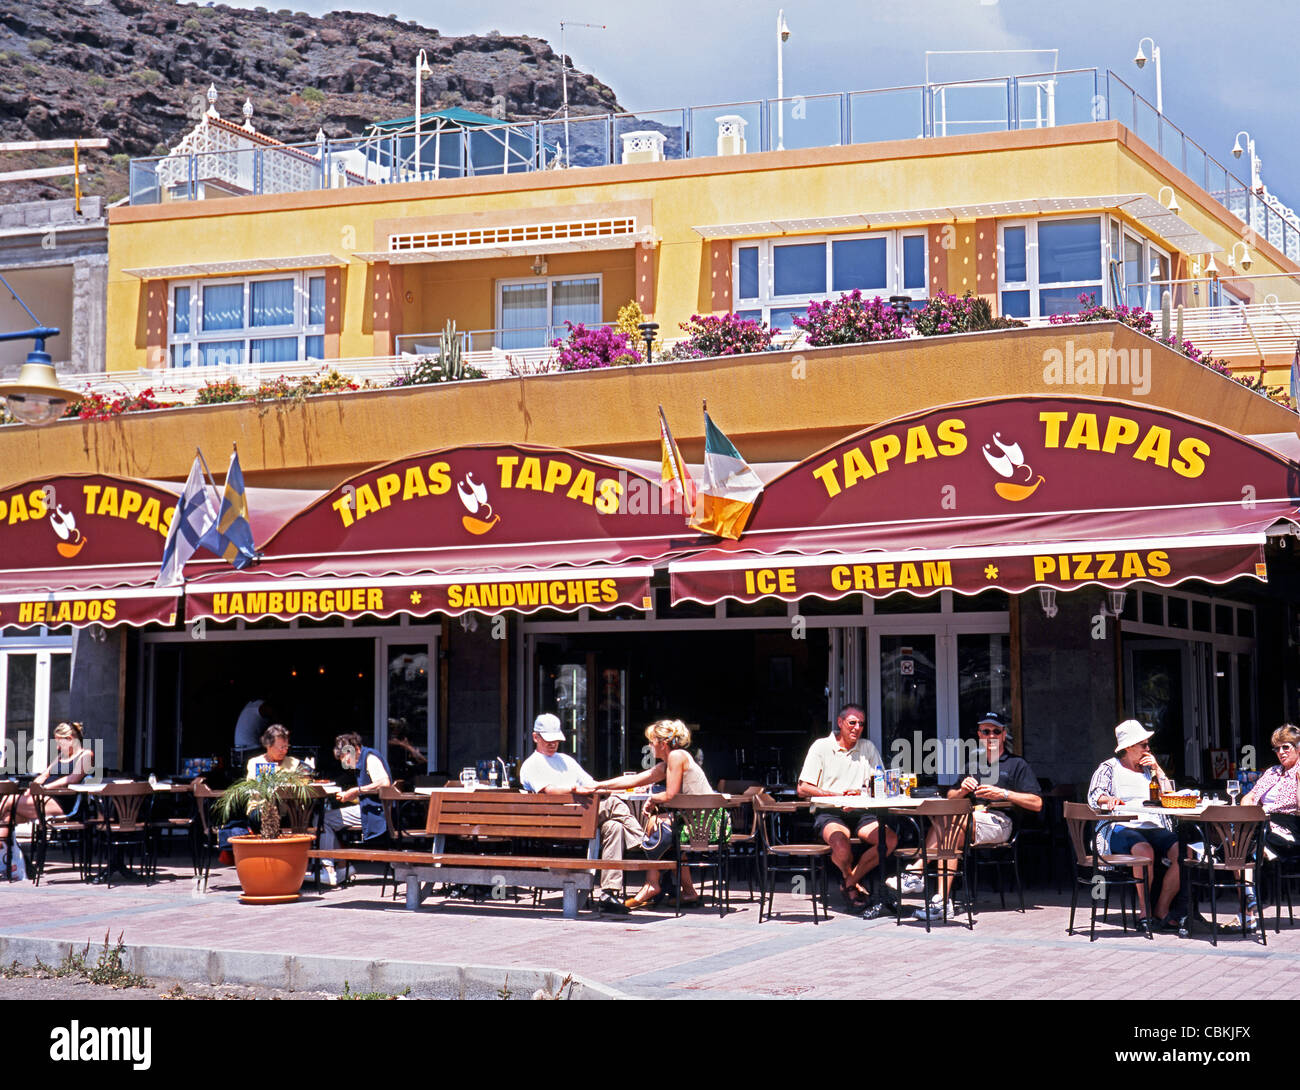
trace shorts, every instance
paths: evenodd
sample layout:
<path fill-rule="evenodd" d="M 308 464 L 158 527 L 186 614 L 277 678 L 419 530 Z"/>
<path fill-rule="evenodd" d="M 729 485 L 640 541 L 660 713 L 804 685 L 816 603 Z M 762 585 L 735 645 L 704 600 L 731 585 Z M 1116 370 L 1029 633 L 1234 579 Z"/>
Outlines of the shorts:
<path fill-rule="evenodd" d="M 819 839 L 825 840 L 824 829 L 831 824 L 838 824 L 847 827 L 853 836 L 857 836 L 863 829 L 876 824 L 876 817 L 870 812 L 852 814 L 839 810 L 825 810 L 816 814 L 814 818 L 814 830 Z"/>
<path fill-rule="evenodd" d="M 983 810 L 974 810 L 973 844 L 986 844 L 1003 843 L 1009 840 L 1013 831 L 1013 822 L 1007 814 L 999 811 Z"/>
<path fill-rule="evenodd" d="M 1132 854 L 1132 849 L 1139 841 L 1144 841 L 1152 846 L 1157 860 L 1165 859 L 1170 848 L 1178 843 L 1177 833 L 1161 828 L 1142 828 L 1118 827 L 1111 830 L 1109 854 L 1116 855 Z"/>

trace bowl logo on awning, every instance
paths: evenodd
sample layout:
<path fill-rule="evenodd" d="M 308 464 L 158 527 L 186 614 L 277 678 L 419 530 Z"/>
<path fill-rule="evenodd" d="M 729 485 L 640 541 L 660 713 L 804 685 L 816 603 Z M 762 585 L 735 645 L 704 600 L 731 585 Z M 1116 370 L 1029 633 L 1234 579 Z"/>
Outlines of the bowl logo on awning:
<path fill-rule="evenodd" d="M 74 516 L 71 512 L 65 512 L 60 504 L 49 518 L 50 525 L 61 540 L 56 543 L 56 549 L 62 557 L 69 559 L 76 557 L 87 541 L 77 528 Z"/>
<path fill-rule="evenodd" d="M 1030 497 L 1045 479 L 1040 473 L 1035 480 L 1032 468 L 1025 462 L 1022 449 L 1015 441 L 1004 443 L 1000 432 L 995 432 L 990 443 L 983 444 L 982 451 L 985 459 L 993 470 L 1005 479 L 995 482 L 994 489 L 1001 498 L 1015 503 Z"/>
<path fill-rule="evenodd" d="M 457 491 L 462 504 L 469 513 L 461 518 L 464 526 L 471 534 L 480 535 L 488 533 L 500 520 L 500 516 L 494 513 L 491 504 L 487 502 L 487 487 L 474 480 L 472 473 L 467 472 L 464 479 L 457 483 Z"/>

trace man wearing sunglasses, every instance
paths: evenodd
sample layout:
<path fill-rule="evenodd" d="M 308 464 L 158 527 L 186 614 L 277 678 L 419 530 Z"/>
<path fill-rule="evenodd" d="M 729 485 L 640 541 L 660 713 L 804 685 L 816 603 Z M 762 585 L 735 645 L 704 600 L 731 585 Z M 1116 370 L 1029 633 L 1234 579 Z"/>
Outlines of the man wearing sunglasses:
<path fill-rule="evenodd" d="M 810 748 L 799 776 L 797 791 L 801 798 L 853 795 L 864 793 L 876 767 L 883 764 L 879 752 L 870 740 L 862 737 L 866 716 L 859 705 L 846 705 L 839 713 L 831 735 L 817 739 Z M 871 813 L 824 809 L 815 816 L 814 829 L 831 850 L 831 858 L 842 874 L 842 892 L 848 909 L 870 920 L 888 911 L 883 902 L 870 898 L 857 883 L 879 865 L 879 823 Z M 851 836 L 857 837 L 864 845 L 863 855 L 854 866 Z M 897 835 L 886 829 L 885 855 L 892 853 L 897 843 Z"/>
<path fill-rule="evenodd" d="M 992 809 L 993 804 L 1008 804 L 1027 812 L 1039 812 L 1042 808 L 1041 786 L 1027 761 L 1007 751 L 1011 741 L 1009 725 L 1000 713 L 989 711 L 982 716 L 977 726 L 979 746 L 978 757 L 956 786 L 946 791 L 949 799 L 971 798 L 974 805 L 982 807 L 973 811 L 972 844 L 1003 843 L 1009 840 L 1015 828 L 1011 812 L 1006 808 Z M 943 919 L 951 880 L 944 874 L 939 877 L 939 888 L 924 908 L 916 910 L 918 918 Z M 919 862 L 903 874 L 901 884 L 903 893 L 921 893 L 925 885 Z M 931 847 L 937 846 L 937 836 L 932 831 Z M 953 916 L 950 902 L 946 907 L 946 916 Z"/>

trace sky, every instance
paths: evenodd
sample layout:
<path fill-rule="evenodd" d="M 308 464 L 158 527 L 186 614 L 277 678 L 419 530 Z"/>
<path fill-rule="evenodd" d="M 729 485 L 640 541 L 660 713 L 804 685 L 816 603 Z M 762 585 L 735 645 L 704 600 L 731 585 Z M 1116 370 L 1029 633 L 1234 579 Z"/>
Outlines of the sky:
<path fill-rule="evenodd" d="M 791 34 L 783 52 L 786 96 L 920 84 L 925 81 L 926 51 L 979 50 L 1058 50 L 1056 68 L 1109 68 L 1154 104 L 1156 95 L 1154 65 L 1139 70 L 1133 62 L 1141 36 L 1152 36 L 1162 52 L 1164 115 L 1239 177 L 1249 181 L 1249 164 L 1230 156 L 1236 132 L 1245 128 L 1255 138 L 1265 184 L 1285 203 L 1300 209 L 1300 126 L 1295 105 L 1300 98 L 1300 5 L 1291 0 L 1256 0 L 1243 6 L 1212 0 L 1096 0 L 1070 4 L 1050 0 L 785 0 L 784 13 Z M 778 5 L 730 0 L 659 0 L 654 5 L 616 0 L 487 0 L 430 4 L 427 0 L 360 0 L 352 4 L 295 0 L 295 9 L 319 14 L 338 9 L 361 10 L 417 21 L 448 35 L 499 32 L 544 37 L 559 51 L 561 20 L 568 24 L 563 44 L 576 65 L 611 86 L 624 106 L 636 110 L 743 101 L 776 95 L 776 25 Z M 1050 70 L 1051 55 L 1031 58 L 932 58 L 936 81 L 990 74 L 958 66 L 992 63 L 1000 73 Z"/>

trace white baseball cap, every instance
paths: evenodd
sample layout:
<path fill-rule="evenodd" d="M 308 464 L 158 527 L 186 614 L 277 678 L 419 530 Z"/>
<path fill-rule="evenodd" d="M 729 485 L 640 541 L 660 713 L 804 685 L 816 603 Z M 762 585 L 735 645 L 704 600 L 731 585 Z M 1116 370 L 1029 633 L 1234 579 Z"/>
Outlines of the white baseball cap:
<path fill-rule="evenodd" d="M 551 713 L 542 713 L 537 716 L 534 723 L 533 732 L 546 741 L 563 741 L 565 736 L 559 717 Z"/>
<path fill-rule="evenodd" d="M 1137 720 L 1132 719 L 1121 722 L 1115 729 L 1116 745 L 1115 752 L 1119 752 L 1131 746 L 1153 737 L 1154 732 L 1147 729 Z"/>

